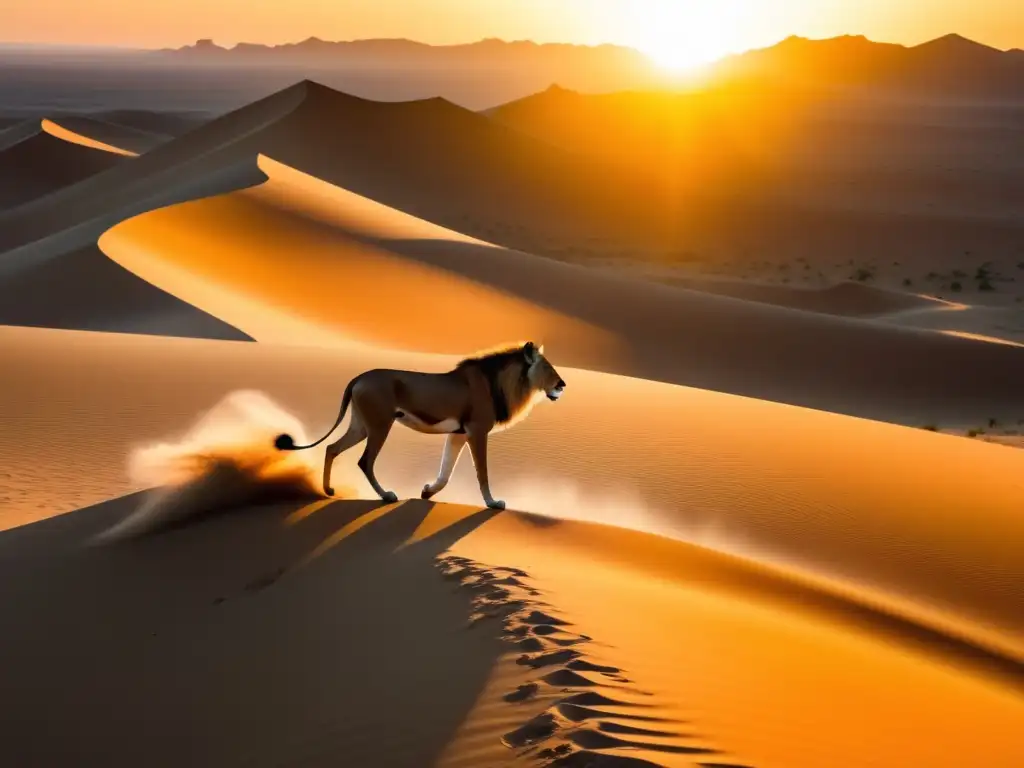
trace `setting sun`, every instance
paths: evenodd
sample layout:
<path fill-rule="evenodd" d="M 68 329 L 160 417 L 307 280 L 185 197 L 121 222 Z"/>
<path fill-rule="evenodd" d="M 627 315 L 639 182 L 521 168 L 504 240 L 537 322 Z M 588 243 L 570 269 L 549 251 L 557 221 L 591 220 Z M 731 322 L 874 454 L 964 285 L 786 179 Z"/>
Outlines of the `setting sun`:
<path fill-rule="evenodd" d="M 723 0 L 713 3 L 682 0 L 643 0 L 632 8 L 633 13 L 626 22 L 630 42 L 661 66 L 672 71 L 685 71 L 705 65 L 734 51 L 737 47 L 737 5 L 735 0 Z"/>

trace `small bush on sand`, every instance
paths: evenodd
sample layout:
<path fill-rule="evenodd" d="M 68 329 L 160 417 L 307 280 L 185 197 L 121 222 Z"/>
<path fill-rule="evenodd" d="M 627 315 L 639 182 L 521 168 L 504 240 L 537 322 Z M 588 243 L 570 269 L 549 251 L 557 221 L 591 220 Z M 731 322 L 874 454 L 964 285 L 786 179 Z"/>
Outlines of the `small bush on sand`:
<path fill-rule="evenodd" d="M 950 287 L 952 291 L 957 292 L 962 291 L 962 286 L 960 282 L 954 281 Z"/>

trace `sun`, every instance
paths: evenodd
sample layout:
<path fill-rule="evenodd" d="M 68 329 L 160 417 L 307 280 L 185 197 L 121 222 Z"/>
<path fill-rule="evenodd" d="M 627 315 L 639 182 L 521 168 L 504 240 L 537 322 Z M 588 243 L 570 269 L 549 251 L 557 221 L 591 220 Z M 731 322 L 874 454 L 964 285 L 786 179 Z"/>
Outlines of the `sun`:
<path fill-rule="evenodd" d="M 683 72 L 696 69 L 735 51 L 737 21 L 736 17 L 737 3 L 733 0 L 636 0 L 631 5 L 630 17 L 625 23 L 632 44 L 663 68 L 676 72 Z"/>

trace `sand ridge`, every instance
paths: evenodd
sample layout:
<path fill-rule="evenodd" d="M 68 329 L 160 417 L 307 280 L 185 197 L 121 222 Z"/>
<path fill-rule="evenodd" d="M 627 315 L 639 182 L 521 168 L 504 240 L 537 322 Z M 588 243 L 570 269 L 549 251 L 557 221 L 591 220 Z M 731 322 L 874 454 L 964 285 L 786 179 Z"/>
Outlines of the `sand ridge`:
<path fill-rule="evenodd" d="M 1019 613 L 1018 555 L 1012 544 L 1023 533 L 1016 509 L 1020 454 L 1009 449 L 916 430 L 706 392 L 564 368 L 573 395 L 556 404 L 542 404 L 528 420 L 493 441 L 491 486 L 514 507 L 552 515 L 605 521 L 676 537 L 822 575 L 891 610 L 914 606 L 922 619 L 1020 659 L 1024 642 Z M 444 371 L 456 358 L 405 353 L 383 354 L 371 348 L 325 349 L 11 328 L 2 329 L 4 355 L 18 374 L 9 383 L 10 396 L 24 405 L 9 421 L 9 438 L 0 455 L 11 476 L 6 501 L 11 526 L 134 490 L 123 473 L 124 459 L 139 442 L 166 439 L 236 389 L 259 389 L 318 432 L 333 421 L 344 384 L 359 371 L 377 366 Z M 379 461 L 377 477 L 410 498 L 436 473 L 441 441 L 396 429 Z M 443 500 L 479 502 L 471 461 L 459 465 Z M 664 426 L 624 455 L 620 440 L 605 439 L 654 420 Z M 335 482 L 370 494 L 350 455 L 336 462 Z M 116 404 L 109 401 L 109 376 L 126 384 Z M 621 405 L 595 419 L 609 397 Z M 62 392 L 59 383 L 75 376 L 75 392 Z M 981 503 L 976 493 L 979 483 L 989 490 Z M 581 456 L 571 447 L 590 446 Z"/>
<path fill-rule="evenodd" d="M 127 156 L 136 157 L 170 140 L 171 136 L 155 133 L 86 116 L 64 116 L 42 121 L 44 129 L 67 140 Z"/>
<path fill-rule="evenodd" d="M 470 619 L 471 624 L 496 619 L 502 623 L 502 638 L 516 650 L 514 663 L 532 673 L 500 698 L 511 708 L 523 713 L 524 722 L 502 735 L 501 744 L 518 755 L 551 766 L 581 766 L 611 756 L 616 766 L 667 765 L 649 761 L 663 755 L 690 756 L 700 766 L 709 766 L 722 752 L 706 745 L 707 740 L 686 734 L 693 726 L 667 716 L 672 710 L 659 705 L 649 692 L 636 689 L 621 668 L 592 662 L 587 651 L 594 638 L 578 632 L 572 624 L 546 611 L 553 609 L 531 585 L 528 573 L 516 568 L 486 565 L 468 558 L 451 555 L 438 558 L 437 565 L 445 579 L 453 581 L 472 595 L 475 612 Z M 456 735 L 452 751 L 458 753 L 460 735 Z M 649 760 L 633 758 L 630 754 L 645 754 Z"/>
<path fill-rule="evenodd" d="M 0 133 L 0 210 L 11 209 L 44 197 L 63 188 L 112 168 L 124 159 L 121 152 L 97 143 L 82 142 L 77 135 L 61 129 L 50 120 L 24 122 Z"/>
<path fill-rule="evenodd" d="M 461 338 L 462 348 L 487 346 L 494 338 L 541 337 L 566 364 L 921 426 L 940 417 L 966 423 L 991 417 L 1014 418 L 1019 396 L 1011 372 L 1024 366 L 1019 350 L 913 329 L 791 309 L 662 285 L 489 245 L 414 218 L 262 155 L 258 164 L 269 179 L 264 185 L 234 194 L 161 209 L 121 223 L 103 235 L 100 247 L 114 260 L 179 297 L 214 314 L 225 310 L 224 295 L 240 310 L 225 319 L 257 339 L 294 342 L 303 337 L 259 312 L 262 305 L 346 338 L 409 350 L 455 353 Z M 424 317 L 412 332 L 393 302 Z M 467 331 L 458 318 L 475 317 Z M 351 294 L 347 301 L 338 301 L 338 290 Z"/>

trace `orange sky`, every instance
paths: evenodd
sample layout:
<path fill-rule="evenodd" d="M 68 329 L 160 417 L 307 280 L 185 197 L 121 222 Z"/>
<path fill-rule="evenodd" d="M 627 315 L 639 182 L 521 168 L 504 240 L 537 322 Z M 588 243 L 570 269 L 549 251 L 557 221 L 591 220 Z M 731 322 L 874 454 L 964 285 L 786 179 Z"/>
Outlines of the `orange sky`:
<path fill-rule="evenodd" d="M 1019 0 L 947 0 L 941 2 L 914 0 L 616 0 L 33 0 L 5 4 L 1 37 L 8 42 L 80 43 L 148 47 L 176 46 L 209 36 L 221 43 L 297 41 L 313 35 L 329 40 L 371 37 L 405 37 L 435 43 L 463 42 L 486 37 L 583 42 L 618 42 L 658 52 L 682 46 L 694 49 L 691 58 L 706 59 L 737 50 L 768 45 L 792 33 L 815 38 L 843 34 L 864 34 L 876 40 L 913 44 L 953 31 L 1000 48 L 1024 47 L 1024 17 Z"/>

